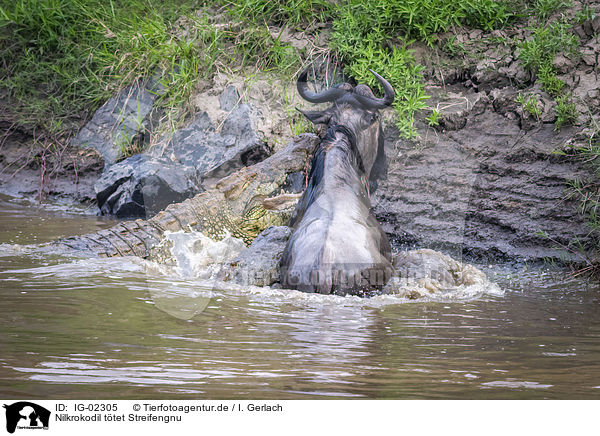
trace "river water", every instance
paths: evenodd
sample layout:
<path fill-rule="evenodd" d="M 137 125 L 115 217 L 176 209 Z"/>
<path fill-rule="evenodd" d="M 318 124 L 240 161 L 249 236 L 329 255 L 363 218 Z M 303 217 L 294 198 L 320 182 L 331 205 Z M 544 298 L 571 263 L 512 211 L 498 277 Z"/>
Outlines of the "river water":
<path fill-rule="evenodd" d="M 90 215 L 38 208 L 3 197 L 0 203 L 0 398 L 116 399 L 191 398 L 222 399 L 380 398 L 399 399 L 600 399 L 600 285 L 572 277 L 563 271 L 501 265 L 485 266 L 486 275 L 499 286 L 492 292 L 445 294 L 441 297 L 411 300 L 390 296 L 367 298 L 312 295 L 266 288 L 236 288 L 178 275 L 145 261 L 130 258 L 102 259 L 81 256 L 33 245 L 110 226 L 113 222 Z"/>

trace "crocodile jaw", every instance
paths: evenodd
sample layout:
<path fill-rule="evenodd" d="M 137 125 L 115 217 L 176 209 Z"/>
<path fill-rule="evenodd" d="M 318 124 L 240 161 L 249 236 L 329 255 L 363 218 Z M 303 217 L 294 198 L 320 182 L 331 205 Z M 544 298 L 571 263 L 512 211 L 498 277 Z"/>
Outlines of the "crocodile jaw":
<path fill-rule="evenodd" d="M 289 193 L 285 193 L 275 196 L 266 198 L 261 202 L 265 210 L 283 212 L 287 211 L 291 211 L 294 209 L 303 193 L 295 194 Z"/>

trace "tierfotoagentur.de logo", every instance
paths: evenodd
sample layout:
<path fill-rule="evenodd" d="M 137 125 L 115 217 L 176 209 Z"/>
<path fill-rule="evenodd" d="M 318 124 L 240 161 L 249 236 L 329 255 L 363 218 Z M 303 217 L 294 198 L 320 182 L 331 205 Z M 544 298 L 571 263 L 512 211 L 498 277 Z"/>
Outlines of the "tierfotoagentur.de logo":
<path fill-rule="evenodd" d="M 48 429 L 51 412 L 45 408 L 34 403 L 25 401 L 21 401 L 8 405 L 4 405 L 6 417 L 6 429 L 10 434 L 14 433 L 16 429 L 25 429 L 29 430 L 36 429 Z"/>

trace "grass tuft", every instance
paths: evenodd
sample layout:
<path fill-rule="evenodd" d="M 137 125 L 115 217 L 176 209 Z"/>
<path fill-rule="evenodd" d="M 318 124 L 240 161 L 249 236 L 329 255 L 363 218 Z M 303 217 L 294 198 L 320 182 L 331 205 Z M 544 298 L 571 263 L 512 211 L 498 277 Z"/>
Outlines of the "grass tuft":
<path fill-rule="evenodd" d="M 8 91 L 8 96 L 15 104 L 5 116 L 25 125 L 40 125 L 51 132 L 61 129 L 64 120 L 85 118 L 118 89 L 139 79 L 150 76 L 157 67 L 190 72 L 189 62 L 199 55 L 200 47 L 194 50 L 170 33 L 172 22 L 187 8 L 174 2 L 166 4 L 140 0 L 104 1 L 94 0 L 17 0 L 0 6 L 0 86 Z M 180 99 L 191 90 L 175 79 L 165 99 Z M 196 79 L 197 73 L 189 77 L 189 82 Z"/>
<path fill-rule="evenodd" d="M 367 68 L 373 68 L 388 78 L 400 95 L 395 105 L 402 133 L 409 138 L 416 135 L 413 124 L 415 112 L 424 108 L 425 95 L 421 83 L 421 70 L 407 46 L 414 38 L 432 44 L 438 34 L 460 25 L 490 29 L 506 23 L 512 15 L 506 2 L 489 0 L 454 2 L 447 0 L 417 0 L 402 2 L 391 0 L 342 0 L 336 3 L 326 0 L 245 0 L 241 2 L 218 0 L 202 2 L 213 14 L 197 13 L 191 3 L 180 0 L 161 2 L 157 0 L 17 0 L 10 2 L 4 0 L 0 7 L 0 85 L 14 104 L 4 117 L 20 124 L 43 128 L 50 132 L 76 126 L 91 115 L 99 105 L 120 89 L 160 71 L 165 92 L 157 101 L 167 114 L 181 114 L 199 78 L 209 79 L 218 69 L 271 71 L 290 79 L 311 54 L 283 42 L 281 36 L 285 28 L 304 31 L 314 36 L 324 27 L 331 27 L 331 55 L 344 61 L 349 74 L 357 80 L 376 85 Z M 226 17 L 216 25 L 215 16 Z M 167 115 L 172 128 L 174 121 Z"/>
<path fill-rule="evenodd" d="M 279 26 L 290 26 L 296 29 L 306 28 L 301 26 L 304 26 L 327 21 L 331 16 L 335 6 L 332 2 L 325 0 L 247 0 L 240 2 L 228 2 L 226 5 L 228 11 L 240 21 L 255 25 L 262 26 L 268 23 Z"/>
<path fill-rule="evenodd" d="M 540 20 L 545 21 L 553 14 L 568 7 L 572 6 L 572 3 L 570 1 L 558 0 L 536 0 L 533 6 L 535 13 Z"/>
<path fill-rule="evenodd" d="M 539 106 L 539 101 L 537 95 L 531 94 L 526 96 L 520 92 L 517 97 L 516 100 L 517 103 L 521 104 L 522 110 L 527 113 L 531 115 L 537 120 L 539 121 L 541 116 L 541 110 Z"/>
<path fill-rule="evenodd" d="M 473 0 L 462 2 L 454 2 L 446 0 L 417 0 L 402 2 L 391 0 L 347 0 L 340 3 L 337 15 L 333 21 L 330 46 L 346 67 L 346 71 L 359 82 L 367 84 L 373 88 L 378 86 L 368 70 L 370 68 L 382 74 L 394 88 L 397 94 L 394 105 L 397 115 L 397 125 L 402 136 L 406 138 L 414 138 L 418 135 L 414 126 L 415 114 L 426 107 L 425 100 L 429 98 L 425 93 L 422 83 L 422 67 L 416 63 L 412 51 L 408 47 L 415 39 L 422 40 L 431 45 L 437 38 L 437 33 L 446 31 L 454 26 L 465 25 L 486 29 L 492 29 L 505 23 L 513 16 L 505 3 L 488 0 Z"/>
<path fill-rule="evenodd" d="M 574 124 L 577 120 L 577 111 L 575 103 L 571 102 L 569 95 L 558 97 L 556 101 L 557 103 L 555 110 L 556 110 L 557 119 L 555 125 L 555 130 L 559 131 L 563 125 L 570 124 Z"/>

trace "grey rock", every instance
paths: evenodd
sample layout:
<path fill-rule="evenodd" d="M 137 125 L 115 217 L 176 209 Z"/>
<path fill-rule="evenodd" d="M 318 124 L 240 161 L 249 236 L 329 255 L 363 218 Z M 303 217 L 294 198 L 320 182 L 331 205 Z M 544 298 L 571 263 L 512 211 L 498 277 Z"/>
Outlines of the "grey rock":
<path fill-rule="evenodd" d="M 223 111 L 229 111 L 233 110 L 239 101 L 239 95 L 234 85 L 230 85 L 223 91 L 219 97 L 220 106 Z"/>
<path fill-rule="evenodd" d="M 262 286 L 269 286 L 279 280 L 279 262 L 291 233 L 291 228 L 284 226 L 271 226 L 258 235 L 251 245 L 228 264 L 224 266 L 221 272 L 223 280 L 228 281 L 233 281 L 239 284 L 245 285 Z"/>
<path fill-rule="evenodd" d="M 171 203 L 180 202 L 201 191 L 196 176 L 195 168 L 175 163 L 165 158 L 155 158 L 145 155 L 135 155 L 111 166 L 105 170 L 102 176 L 94 186 L 99 207 L 102 214 L 120 217 L 151 217 Z"/>
<path fill-rule="evenodd" d="M 173 155 L 175 159 L 185 165 L 196 167 L 198 178 L 202 180 L 203 185 L 208 185 L 238 169 L 258 162 L 269 156 L 270 150 L 255 130 L 256 121 L 250 105 L 242 104 L 234 109 L 224 122 L 221 132 L 217 132 L 206 112 L 199 113 L 189 126 L 176 132 L 166 149 L 165 155 Z"/>
<path fill-rule="evenodd" d="M 85 144 L 102 148 L 106 160 L 114 164 L 107 167 L 95 186 L 101 214 L 112 214 L 121 217 L 152 216 L 171 203 L 181 201 L 242 167 L 257 163 L 270 155 L 270 150 L 257 132 L 257 111 L 249 105 L 243 104 L 234 107 L 218 133 L 206 112 L 199 113 L 188 126 L 177 131 L 164 149 L 155 147 L 144 154 L 130 158 L 118 163 L 114 163 L 118 156 L 115 146 L 122 137 L 140 133 L 136 128 L 146 129 L 146 120 L 138 125 L 139 119 L 149 120 L 153 102 L 156 83 L 152 82 L 145 88 L 132 88 L 127 96 L 123 93 L 111 100 L 98 111 L 90 123 L 80 132 L 79 139 L 91 138 Z M 128 122 L 122 123 L 122 130 L 111 128 L 126 108 L 129 112 Z M 229 95 L 224 101 L 226 105 L 234 101 L 235 88 L 230 88 Z M 135 124 L 133 120 L 134 107 L 137 111 Z"/>
<path fill-rule="evenodd" d="M 150 116 L 155 100 L 162 90 L 157 79 L 153 79 L 145 84 L 136 83 L 125 88 L 116 96 L 110 99 L 98 109 L 90 121 L 81 129 L 73 140 L 71 145 L 88 148 L 94 148 L 103 156 L 106 165 L 113 165 L 121 154 L 119 149 L 135 141 L 143 143 L 147 141 L 151 126 Z"/>

